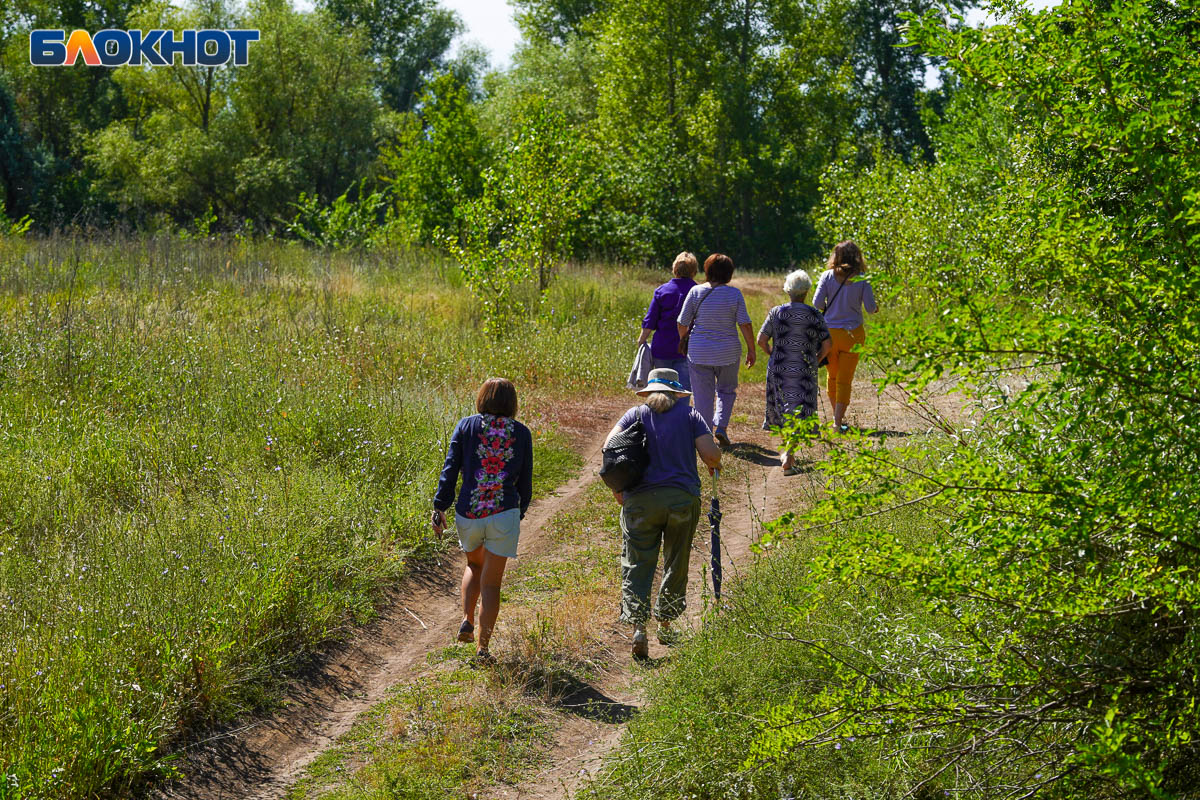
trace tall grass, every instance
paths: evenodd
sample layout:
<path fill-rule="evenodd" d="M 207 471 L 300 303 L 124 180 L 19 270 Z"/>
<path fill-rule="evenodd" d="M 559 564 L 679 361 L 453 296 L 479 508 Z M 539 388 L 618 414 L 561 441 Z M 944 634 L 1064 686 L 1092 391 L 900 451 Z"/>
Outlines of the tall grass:
<path fill-rule="evenodd" d="M 904 740 L 832 734 L 823 742 L 762 761 L 751 759 L 754 740 L 787 721 L 772 715 L 773 708 L 791 699 L 799 705 L 822 695 L 831 677 L 831 657 L 838 655 L 833 642 L 849 639 L 860 649 L 858 657 L 888 665 L 895 652 L 952 645 L 943 638 L 942 625 L 906 591 L 890 586 L 884 577 L 872 585 L 812 581 L 808 575 L 813 560 L 824 556 L 820 542 L 793 541 L 761 560 L 728 590 L 727 605 L 672 655 L 668 664 L 647 677 L 647 703 L 631 722 L 619 749 L 608 760 L 602 775 L 579 796 L 607 800 L 675 800 L 679 798 L 737 798 L 741 800 L 778 800 L 782 798 L 821 800 L 879 800 L 942 797 L 957 791 L 952 774 L 917 789 L 924 750 L 933 734 L 915 732 Z M 874 519 L 879 535 L 912 542 L 929 535 L 919 517 L 898 513 Z"/>
<path fill-rule="evenodd" d="M 499 373 L 515 379 L 536 432 L 539 486 L 545 489 L 570 465 L 552 425 L 552 396 L 616 389 L 623 381 L 627 349 L 612 346 L 615 336 L 632 341 L 648 294 L 643 275 L 595 277 L 575 270 L 556 283 L 542 313 L 515 338 L 494 342 L 478 336 L 478 313 L 453 267 L 431 253 L 327 254 L 273 242 L 182 242 L 168 238 L 0 240 L 0 795 L 8 799 L 112 796 L 171 770 L 164 748 L 192 729 L 268 702 L 272 689 L 305 654 L 371 615 L 381 587 L 401 576 L 412 560 L 446 544 L 428 538 L 425 516 L 448 434 L 481 379 Z"/>

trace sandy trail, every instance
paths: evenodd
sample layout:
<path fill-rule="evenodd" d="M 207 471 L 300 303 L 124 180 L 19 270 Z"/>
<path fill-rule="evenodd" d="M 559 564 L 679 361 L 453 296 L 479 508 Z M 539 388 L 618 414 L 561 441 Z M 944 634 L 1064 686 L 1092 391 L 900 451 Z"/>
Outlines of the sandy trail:
<path fill-rule="evenodd" d="M 174 800 L 269 800 L 283 797 L 312 761 L 348 732 L 359 714 L 385 699 L 387 690 L 416 678 L 428 669 L 426 655 L 449 644 L 459 622 L 458 582 L 463 566 L 462 554 L 455 552 L 410 579 L 390 599 L 380 617 L 348 643 L 336 648 L 292 684 L 279 712 L 224 733 L 186 753 L 183 768 L 188 778 L 159 790 L 155 797 Z M 614 625 L 608 635 L 616 663 L 595 685 L 563 701 L 546 768 L 517 786 L 494 786 L 478 793 L 477 797 L 540 800 L 573 797 L 619 742 L 624 725 L 642 703 L 637 678 L 643 668 L 629 660 L 629 632 Z M 789 509 L 808 507 L 820 494 L 821 474 L 812 469 L 796 477 L 783 478 L 771 435 L 761 430 L 762 384 L 742 385 L 729 434 L 736 444 L 725 455 L 726 463 L 739 462 L 721 482 L 723 558 L 727 585 L 755 558 L 750 547 L 761 533 L 761 523 Z M 520 552 L 526 568 L 536 567 L 538 556 L 552 547 L 545 530 L 556 514 L 575 505 L 597 476 L 602 441 L 613 421 L 633 402 L 625 396 L 592 401 L 566 413 L 567 426 L 585 460 L 581 472 L 552 496 L 533 503 L 523 527 Z M 927 430 L 928 424 L 898 396 L 880 396 L 865 382 L 859 383 L 849 419 L 856 424 L 901 435 Z M 703 518 L 695 542 L 690 568 L 688 624 L 698 624 L 705 602 L 712 602 L 706 571 L 710 558 L 708 524 Z M 810 465 L 823 458 L 827 445 L 816 445 L 799 458 Z M 669 653 L 651 635 L 651 661 L 660 663 Z M 712 485 L 705 479 L 703 506 L 706 513 Z"/>
<path fill-rule="evenodd" d="M 465 560 L 458 550 L 447 553 L 439 562 L 409 577 L 388 601 L 378 620 L 365 628 L 351 641 L 335 648 L 289 686 L 280 711 L 221 733 L 184 753 L 181 767 L 187 777 L 156 791 L 154 796 L 163 800 L 268 800 L 281 797 L 303 775 L 307 766 L 351 728 L 358 715 L 383 700 L 389 688 L 412 679 L 426 669 L 426 655 L 452 642 L 461 618 L 458 588 Z M 574 504 L 595 478 L 600 462 L 600 449 L 611 424 L 628 405 L 628 397 L 592 403 L 587 414 L 574 417 L 576 427 L 567 427 L 586 461 L 577 476 L 552 494 L 533 503 L 522 525 L 521 556 L 539 551 L 544 526 L 560 511 Z"/>

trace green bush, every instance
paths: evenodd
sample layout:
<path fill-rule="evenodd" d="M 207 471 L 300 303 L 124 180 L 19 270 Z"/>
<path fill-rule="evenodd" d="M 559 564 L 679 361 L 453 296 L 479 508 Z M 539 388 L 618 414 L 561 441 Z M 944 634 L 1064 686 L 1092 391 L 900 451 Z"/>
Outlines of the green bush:
<path fill-rule="evenodd" d="M 858 582 L 814 581 L 810 566 L 822 545 L 810 542 L 792 542 L 758 561 L 742 581 L 728 588 L 730 604 L 718 614 L 710 614 L 695 636 L 673 653 L 669 662 L 648 678 L 648 697 L 643 711 L 632 720 L 622 745 L 592 789 L 596 797 L 641 800 L 676 798 L 898 798 L 916 785 L 927 735 L 916 731 L 899 743 L 842 732 L 833 724 L 813 747 L 790 751 L 770 760 L 751 760 L 752 744 L 764 734 L 788 723 L 776 713 L 781 699 L 817 697 L 832 688 L 833 666 L 840 658 L 872 663 L 878 671 L 890 670 L 900 654 L 949 644 L 911 592 L 891 588 L 886 579 Z M 923 533 L 912 517 L 893 515 L 864 530 L 864 535 L 895 536 L 907 541 Z M 852 639 L 854 650 L 838 650 L 833 639 Z M 897 747 L 909 754 L 903 758 L 894 758 Z"/>

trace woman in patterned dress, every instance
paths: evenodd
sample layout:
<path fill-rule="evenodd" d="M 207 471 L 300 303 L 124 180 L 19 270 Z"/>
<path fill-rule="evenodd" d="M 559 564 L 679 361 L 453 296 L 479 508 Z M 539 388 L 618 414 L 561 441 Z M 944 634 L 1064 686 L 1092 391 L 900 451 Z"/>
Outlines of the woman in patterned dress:
<path fill-rule="evenodd" d="M 476 397 L 477 414 L 461 419 L 454 429 L 434 500 L 432 528 L 439 536 L 447 525 L 446 512 L 454 505 L 456 530 L 467 561 L 461 584 L 463 619 L 457 635 L 461 643 L 475 640 L 476 603 L 482 600 L 481 606 L 477 656 L 481 662 L 490 663 L 489 641 L 498 615 L 501 583 L 507 559 L 516 556 L 521 522 L 530 503 L 532 490 L 532 438 L 529 429 L 515 419 L 518 406 L 516 388 L 504 378 L 491 378 L 482 385 Z M 455 503 L 455 491 L 461 474 L 462 484 Z"/>
<path fill-rule="evenodd" d="M 828 353 L 833 344 L 821 314 L 805 302 L 812 281 L 805 271 L 797 270 L 786 276 L 783 289 L 792 302 L 771 308 L 760 330 L 757 341 L 759 346 L 769 357 L 766 381 L 766 403 L 764 429 L 769 430 L 782 426 L 788 414 L 806 418 L 815 414 L 819 397 L 818 364 Z M 795 474 L 794 452 L 783 446 L 780 455 L 785 476 Z"/>

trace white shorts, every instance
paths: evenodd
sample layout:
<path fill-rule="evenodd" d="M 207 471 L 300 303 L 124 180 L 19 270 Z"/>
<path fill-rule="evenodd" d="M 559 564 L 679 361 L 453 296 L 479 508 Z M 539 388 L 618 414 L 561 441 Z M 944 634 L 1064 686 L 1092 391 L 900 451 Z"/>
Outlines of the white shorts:
<path fill-rule="evenodd" d="M 494 555 L 510 558 L 516 557 L 520 530 L 520 508 L 513 508 L 484 518 L 472 519 L 464 517 L 456 513 L 455 520 L 460 546 L 464 552 L 470 552 L 482 545 Z"/>

